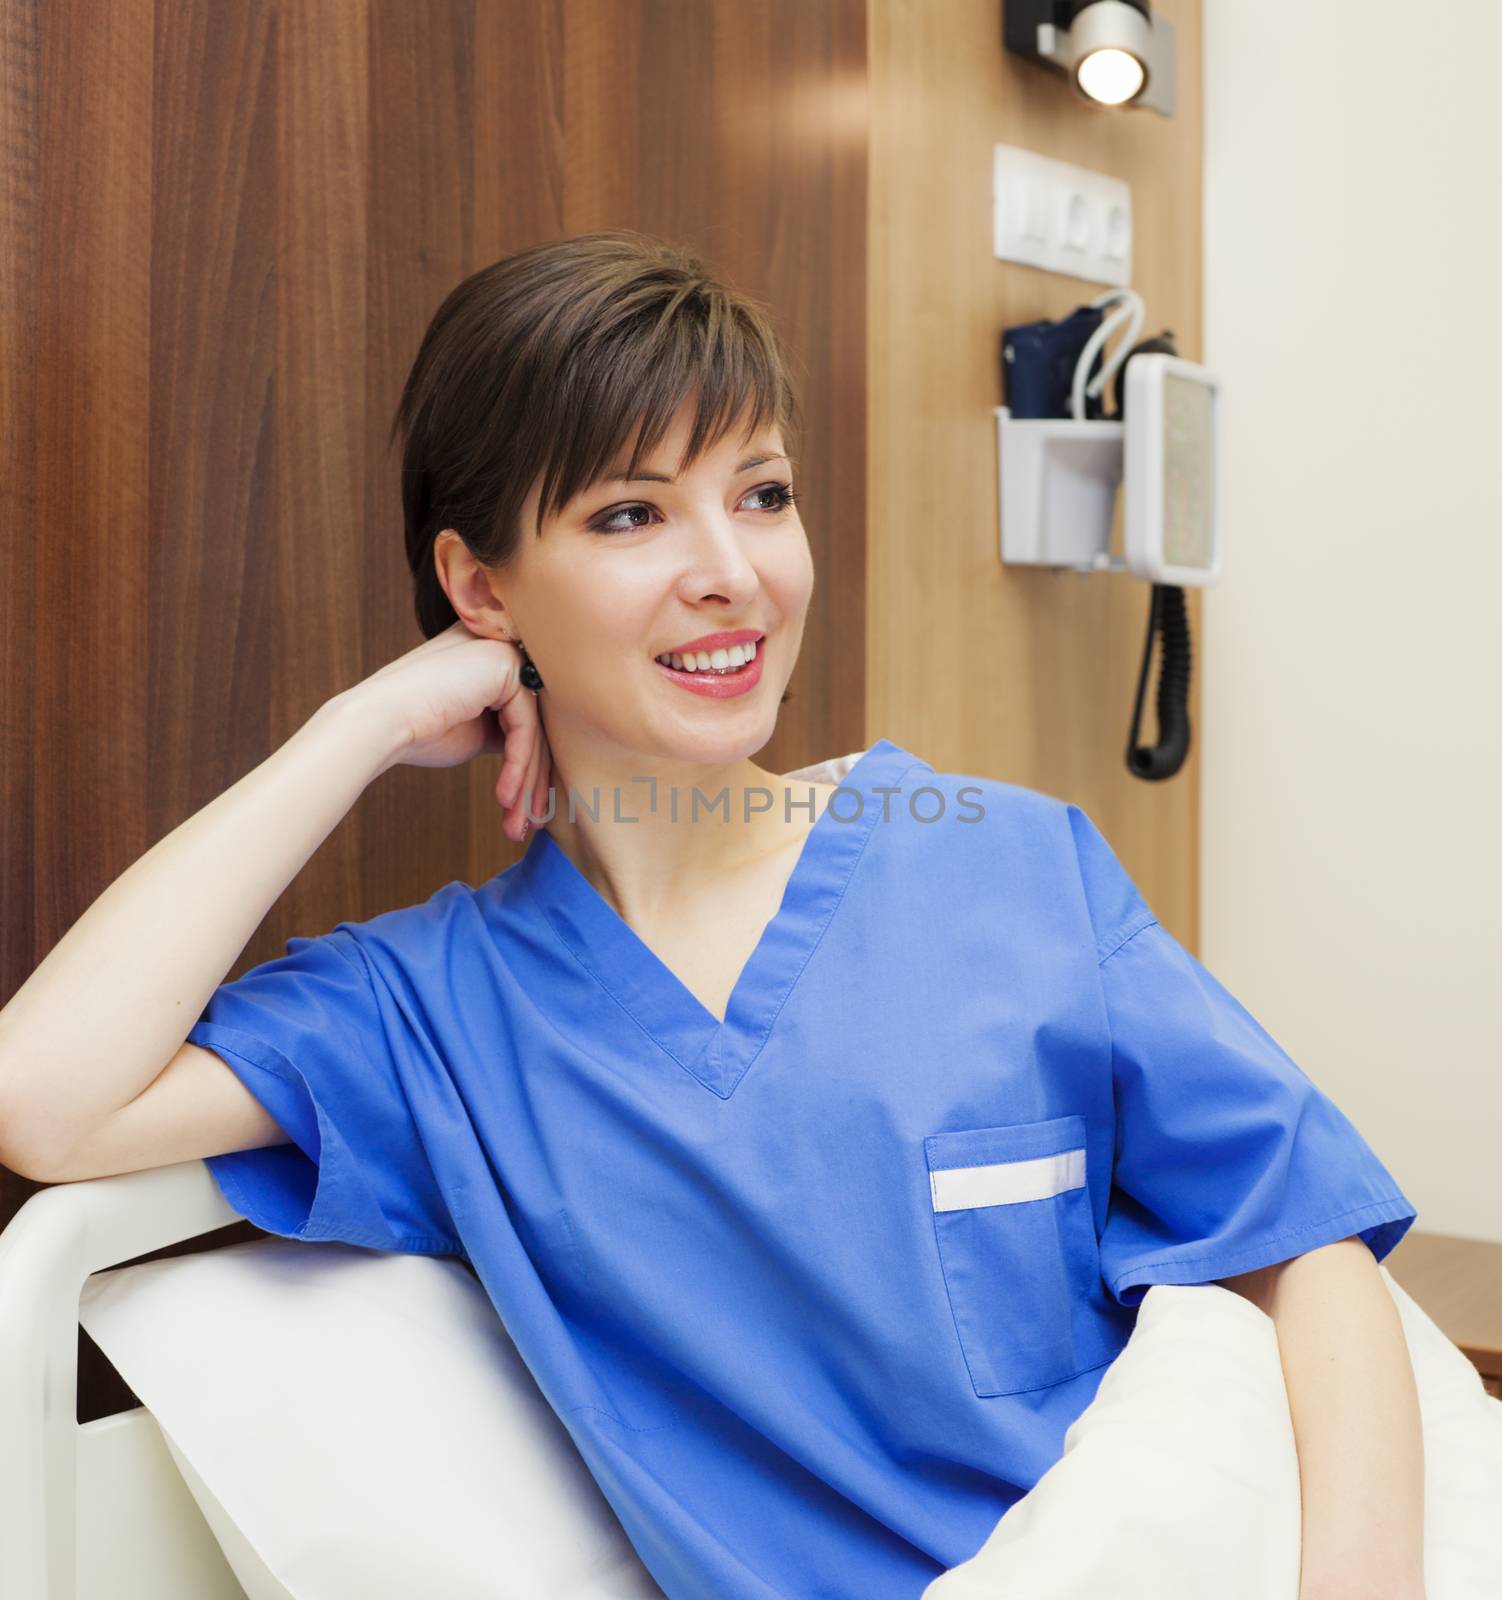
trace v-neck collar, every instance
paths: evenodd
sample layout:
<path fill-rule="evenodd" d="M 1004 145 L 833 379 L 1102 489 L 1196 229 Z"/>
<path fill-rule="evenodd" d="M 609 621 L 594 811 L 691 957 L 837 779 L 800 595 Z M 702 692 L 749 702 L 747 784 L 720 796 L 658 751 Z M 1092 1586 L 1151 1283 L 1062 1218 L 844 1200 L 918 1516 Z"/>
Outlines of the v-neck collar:
<path fill-rule="evenodd" d="M 885 737 L 857 757 L 806 836 L 777 911 L 765 927 L 731 992 L 724 1021 L 716 1018 L 601 895 L 545 830 L 538 830 L 515 870 L 518 891 L 539 907 L 574 958 L 657 1045 L 711 1091 L 728 1099 L 760 1052 L 783 1005 L 833 917 L 887 799 L 876 789 L 896 785 L 910 767 L 928 765 Z M 821 770 L 815 766 L 787 776 L 811 775 Z M 858 812 L 851 792 L 863 799 Z"/>

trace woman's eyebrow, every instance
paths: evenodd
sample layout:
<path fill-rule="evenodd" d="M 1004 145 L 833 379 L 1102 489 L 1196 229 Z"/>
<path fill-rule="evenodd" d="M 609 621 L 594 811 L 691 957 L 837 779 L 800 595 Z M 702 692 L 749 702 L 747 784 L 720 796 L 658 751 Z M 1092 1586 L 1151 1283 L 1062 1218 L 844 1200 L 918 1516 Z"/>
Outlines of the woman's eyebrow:
<path fill-rule="evenodd" d="M 599 481 L 606 483 L 641 481 L 677 482 L 673 477 L 643 469 L 630 478 L 622 474 L 614 474 Z M 791 458 L 783 455 L 754 455 L 741 462 L 735 470 L 737 474 L 770 461 L 785 460 L 792 464 Z"/>

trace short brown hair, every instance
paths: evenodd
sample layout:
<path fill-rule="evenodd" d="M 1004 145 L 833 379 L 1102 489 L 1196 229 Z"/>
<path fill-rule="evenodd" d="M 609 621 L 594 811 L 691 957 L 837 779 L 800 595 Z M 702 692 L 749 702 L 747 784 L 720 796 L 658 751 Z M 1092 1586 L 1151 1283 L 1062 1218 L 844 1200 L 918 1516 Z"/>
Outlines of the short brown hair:
<path fill-rule="evenodd" d="M 466 278 L 446 297 L 432 318 L 404 387 L 388 441 L 404 437 L 401 481 L 406 545 L 420 630 L 430 639 L 457 620 L 434 570 L 436 534 L 451 526 L 485 567 L 505 567 L 519 549 L 521 508 L 533 483 L 543 476 L 537 525 L 606 473 L 640 423 L 628 475 L 652 452 L 690 392 L 698 398 L 687 463 L 719 440 L 750 406 L 753 433 L 771 422 L 781 427 L 791 457 L 802 425 L 798 398 L 768 307 L 712 278 L 700 260 L 671 244 L 631 230 L 582 234 L 517 252 Z"/>

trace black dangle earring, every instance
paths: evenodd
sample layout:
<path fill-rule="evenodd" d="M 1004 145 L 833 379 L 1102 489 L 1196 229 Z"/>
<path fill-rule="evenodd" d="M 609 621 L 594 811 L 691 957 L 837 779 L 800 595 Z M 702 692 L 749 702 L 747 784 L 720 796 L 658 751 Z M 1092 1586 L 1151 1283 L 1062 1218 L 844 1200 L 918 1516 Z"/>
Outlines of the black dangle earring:
<path fill-rule="evenodd" d="M 534 691 L 541 689 L 544 685 L 538 670 L 526 652 L 520 641 L 516 641 L 517 645 L 523 656 L 523 664 L 519 674 L 520 681 L 526 687 Z"/>

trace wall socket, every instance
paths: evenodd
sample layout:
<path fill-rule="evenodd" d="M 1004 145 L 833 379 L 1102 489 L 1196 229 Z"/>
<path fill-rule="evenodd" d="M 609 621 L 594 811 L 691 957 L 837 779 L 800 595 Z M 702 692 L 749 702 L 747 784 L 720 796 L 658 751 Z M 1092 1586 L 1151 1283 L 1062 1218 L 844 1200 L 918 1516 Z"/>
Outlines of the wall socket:
<path fill-rule="evenodd" d="M 1130 187 L 1126 182 L 1038 155 L 1021 147 L 994 146 L 993 185 L 993 236 L 995 257 L 1110 286 L 1129 286 L 1131 278 L 1132 240 Z"/>

